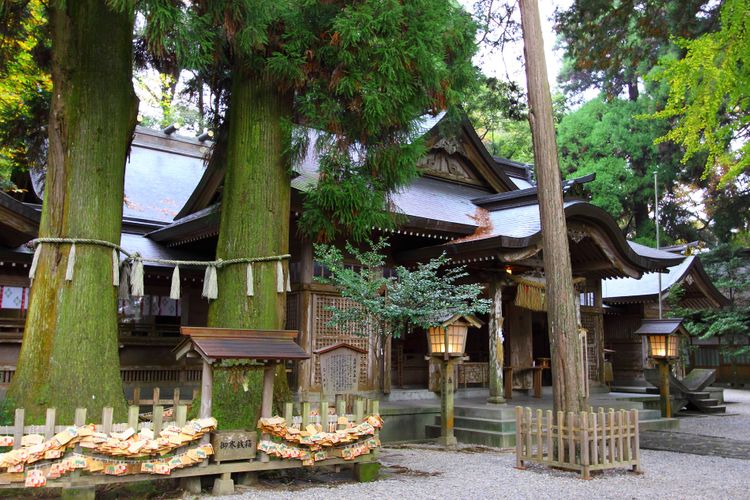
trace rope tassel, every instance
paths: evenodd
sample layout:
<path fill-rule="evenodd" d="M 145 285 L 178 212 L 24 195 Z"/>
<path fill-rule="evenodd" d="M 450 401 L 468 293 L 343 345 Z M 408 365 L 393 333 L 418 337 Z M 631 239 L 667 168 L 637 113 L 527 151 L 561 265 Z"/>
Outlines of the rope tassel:
<path fill-rule="evenodd" d="M 120 282 L 120 269 L 119 254 L 117 250 L 113 248 L 112 253 L 112 270 L 113 280 L 112 282 L 113 286 L 119 286 Z"/>
<path fill-rule="evenodd" d="M 202 295 L 208 299 L 216 299 L 218 296 L 218 290 L 217 273 L 215 265 L 208 265 L 205 272 L 204 279 L 203 290 Z"/>
<path fill-rule="evenodd" d="M 175 266 L 172 276 L 170 292 L 170 298 L 174 300 L 179 300 L 181 295 L 180 288 L 180 277 L 179 266 Z"/>
<path fill-rule="evenodd" d="M 278 259 L 276 269 L 277 293 L 284 293 L 284 283 L 283 268 L 282 263 Z"/>
<path fill-rule="evenodd" d="M 74 242 L 70 248 L 68 258 L 66 271 L 65 278 L 66 281 L 72 281 L 73 279 L 75 262 L 76 258 L 76 246 Z"/>
<path fill-rule="evenodd" d="M 126 300 L 129 298 L 130 280 L 130 267 L 123 261 L 122 268 L 120 271 L 120 280 L 118 294 L 119 299 Z"/>
<path fill-rule="evenodd" d="M 143 263 L 140 257 L 136 257 L 133 261 L 131 268 L 131 273 L 130 277 L 131 285 L 131 295 L 134 297 L 142 297 L 144 294 L 144 272 Z"/>
<path fill-rule="evenodd" d="M 31 265 L 29 273 L 29 277 L 32 282 L 35 278 L 36 271 L 41 251 L 41 243 L 36 245 Z"/>
<path fill-rule="evenodd" d="M 287 268 L 286 281 L 286 292 L 291 292 L 290 273 L 289 268 Z"/>
<path fill-rule="evenodd" d="M 248 263 L 246 269 L 246 295 L 250 297 L 254 296 L 254 284 L 253 267 L 253 263 Z"/>

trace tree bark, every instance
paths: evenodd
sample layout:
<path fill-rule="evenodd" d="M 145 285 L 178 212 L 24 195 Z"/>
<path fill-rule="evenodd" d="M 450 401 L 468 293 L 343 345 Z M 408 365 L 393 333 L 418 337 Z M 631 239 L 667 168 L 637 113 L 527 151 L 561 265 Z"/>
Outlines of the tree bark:
<path fill-rule="evenodd" d="M 290 138 L 282 125 L 282 119 L 291 115 L 291 95 L 278 90 L 274 83 L 266 79 L 247 75 L 240 69 L 234 69 L 230 101 L 227 134 L 226 164 L 219 235 L 216 256 L 222 259 L 258 257 L 288 253 L 291 187 L 288 164 L 284 152 Z M 262 329 L 281 329 L 284 325 L 286 293 L 278 293 L 276 283 L 276 262 L 254 264 L 254 296 L 246 297 L 246 274 L 243 265 L 235 265 L 220 269 L 218 275 L 218 298 L 209 305 L 208 326 Z M 214 415 L 224 428 L 254 428 L 260 410 L 263 374 L 257 370 L 251 371 L 248 392 L 230 383 L 225 371 L 218 369 L 214 379 Z M 281 364 L 277 371 L 275 395 L 289 393 L 285 372 Z M 283 261 L 284 272 L 288 273 L 288 261 Z"/>
<path fill-rule="evenodd" d="M 46 185 L 39 233 L 41 237 L 93 238 L 119 243 L 121 225 L 125 161 L 136 120 L 138 102 L 132 88 L 132 15 L 111 11 L 103 0 L 69 0 L 65 2 L 53 2 L 50 7 L 53 94 L 49 131 L 49 154 Z M 64 281 L 70 245 L 43 244 L 33 285 L 21 352 L 9 396 L 15 405 L 26 408 L 27 415 L 41 419 L 45 407 L 56 407 L 60 421 L 71 421 L 75 407 L 86 407 L 92 416 L 104 406 L 113 406 L 119 415 L 124 415 L 126 405 L 119 370 L 117 301 L 112 279 L 112 249 L 97 246 L 77 245 L 73 281 Z"/>
<path fill-rule="evenodd" d="M 531 127 L 538 186 L 543 243 L 543 253 L 547 291 L 547 309 L 552 361 L 554 411 L 578 412 L 588 408 L 584 389 L 584 369 L 580 361 L 572 272 L 563 203 L 552 109 L 537 0 L 520 0 L 529 104 L 529 119 Z"/>

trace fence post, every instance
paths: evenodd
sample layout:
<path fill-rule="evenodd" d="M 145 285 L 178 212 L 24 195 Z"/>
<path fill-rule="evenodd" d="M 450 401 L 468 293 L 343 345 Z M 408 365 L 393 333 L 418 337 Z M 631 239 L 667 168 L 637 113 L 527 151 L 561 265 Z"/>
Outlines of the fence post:
<path fill-rule="evenodd" d="M 181 428 L 186 424 L 187 418 L 187 405 L 180 404 L 175 407 L 174 414 L 175 422 L 177 426 Z"/>
<path fill-rule="evenodd" d="M 591 479 L 590 474 L 589 437 L 589 430 L 588 413 L 583 410 L 580 414 L 580 421 L 581 451 L 582 473 L 583 479 Z"/>
<path fill-rule="evenodd" d="M 139 412 L 139 406 L 133 405 L 128 408 L 128 426 L 138 432 Z"/>
<path fill-rule="evenodd" d="M 634 459 L 634 464 L 632 470 L 637 473 L 641 473 L 640 460 L 639 428 L 638 410 L 634 409 L 631 412 L 631 417 L 633 421 L 634 427 L 633 437 Z"/>
<path fill-rule="evenodd" d="M 568 464 L 576 464 L 575 457 L 576 448 L 575 443 L 575 416 L 573 412 L 568 412 L 567 416 L 568 428 Z"/>
<path fill-rule="evenodd" d="M 113 419 L 113 407 L 104 407 L 102 410 L 102 425 L 104 433 L 108 434 L 112 431 Z"/>
<path fill-rule="evenodd" d="M 524 469 L 523 450 L 523 441 L 522 437 L 523 431 L 523 418 L 524 414 L 521 406 L 516 406 L 515 410 L 516 416 L 516 468 L 520 469 Z"/>
<path fill-rule="evenodd" d="M 557 412 L 558 450 L 558 462 L 561 464 L 565 463 L 565 451 L 564 440 L 565 420 L 563 411 L 559 411 Z"/>
<path fill-rule="evenodd" d="M 180 392 L 181 392 L 179 387 L 176 387 L 173 392 L 173 409 L 177 410 L 176 409 L 179 404 L 180 406 Z"/>
<path fill-rule="evenodd" d="M 323 432 L 330 432 L 329 425 L 328 404 L 328 400 L 321 400 L 320 405 L 319 411 L 320 415 L 320 422 Z"/>
<path fill-rule="evenodd" d="M 56 409 L 54 408 L 47 408 L 46 413 L 45 427 L 45 431 L 44 435 L 46 440 L 51 439 L 55 435 L 55 431 Z"/>
<path fill-rule="evenodd" d="M 156 386 L 153 390 L 152 400 L 153 398 L 152 404 L 154 407 L 158 405 L 160 405 L 161 401 L 160 400 L 160 388 Z"/>
<path fill-rule="evenodd" d="M 284 406 L 284 417 L 287 427 L 291 427 L 293 423 L 293 403 L 291 402 L 286 402 Z"/>
<path fill-rule="evenodd" d="M 617 414 L 618 440 L 618 461 L 623 463 L 624 457 L 624 439 L 623 433 L 624 429 L 623 420 L 624 414 L 624 410 L 620 410 Z"/>
<path fill-rule="evenodd" d="M 141 391 L 140 387 L 135 387 L 133 390 L 133 405 L 138 406 L 140 405 L 141 395 Z"/>
<path fill-rule="evenodd" d="M 546 418 L 547 430 L 546 439 L 547 457 L 546 461 L 550 462 L 554 462 L 554 453 L 552 435 L 553 437 L 553 429 L 554 423 L 553 418 L 553 414 L 551 410 L 546 410 Z"/>
<path fill-rule="evenodd" d="M 309 422 L 310 414 L 310 402 L 308 401 L 304 401 L 301 406 L 302 419 L 302 423 L 301 425 L 303 431 L 307 426 Z"/>
<path fill-rule="evenodd" d="M 337 407 L 337 418 L 346 417 L 346 400 L 343 398 L 338 398 L 336 403 Z M 337 420 L 337 429 L 341 430 L 346 428 L 346 424 L 339 424 Z"/>
<path fill-rule="evenodd" d="M 607 449 L 607 423 L 603 407 L 599 407 L 598 419 L 601 427 L 600 450 L 600 459 L 602 464 L 606 464 L 608 460 Z"/>
<path fill-rule="evenodd" d="M 622 410 L 623 414 L 624 433 L 625 457 L 625 461 L 632 463 L 632 452 L 631 429 L 630 412 L 625 412 L 625 410 Z"/>
<path fill-rule="evenodd" d="M 158 437 L 162 429 L 163 423 L 163 406 L 159 405 L 155 405 L 153 412 L 153 426 L 154 436 Z"/>
<path fill-rule="evenodd" d="M 598 425 L 597 414 L 593 412 L 593 407 L 590 415 L 590 419 L 592 430 L 592 444 L 591 448 L 592 456 L 592 465 L 599 465 L 599 457 L 598 453 L 599 441 Z"/>
<path fill-rule="evenodd" d="M 614 409 L 610 409 L 608 414 L 609 420 L 608 426 L 609 428 L 609 459 L 610 463 L 614 463 L 616 461 L 615 436 L 615 414 Z"/>
<path fill-rule="evenodd" d="M 24 429 L 25 411 L 22 407 L 15 410 L 14 430 L 13 432 L 14 436 L 13 449 L 17 449 L 21 448 L 22 444 L 22 440 L 24 433 Z"/>
<path fill-rule="evenodd" d="M 543 412 L 541 409 L 537 409 L 536 414 L 536 432 L 537 458 L 541 461 L 543 457 L 543 445 L 542 434 Z"/>
<path fill-rule="evenodd" d="M 356 398 L 358 399 L 355 402 L 355 424 L 358 424 L 363 419 L 364 409 L 364 400 L 360 398 Z"/>

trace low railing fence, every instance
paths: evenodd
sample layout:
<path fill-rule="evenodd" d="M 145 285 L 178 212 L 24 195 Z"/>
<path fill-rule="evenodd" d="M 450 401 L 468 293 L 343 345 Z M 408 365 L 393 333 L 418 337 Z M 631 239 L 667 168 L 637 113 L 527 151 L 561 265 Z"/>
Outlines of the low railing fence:
<path fill-rule="evenodd" d="M 128 422 L 117 423 L 113 422 L 113 410 L 110 406 L 103 408 L 100 422 L 93 422 L 94 418 L 88 418 L 86 408 L 79 408 L 75 410 L 74 422 L 70 424 L 61 424 L 56 421 L 56 408 L 47 408 L 45 424 L 31 425 L 25 425 L 25 410 L 21 408 L 15 410 L 13 425 L 0 426 L 0 446 L 7 446 L 16 449 L 21 447 L 25 436 L 34 435 L 41 435 L 46 439 L 51 439 L 54 435 L 71 427 L 78 427 L 91 423 L 95 423 L 98 429 L 105 433 L 116 432 L 122 432 L 128 429 L 133 429 L 136 433 L 143 429 L 151 429 L 157 436 L 166 422 L 174 422 L 179 428 L 187 422 L 187 406 L 181 405 L 166 410 L 161 406 L 156 405 L 150 414 L 151 420 L 144 420 L 138 406 L 129 406 L 128 411 Z"/>
<path fill-rule="evenodd" d="M 637 410 L 603 410 L 576 413 L 559 411 L 555 420 L 551 410 L 544 411 L 538 408 L 534 414 L 530 408 L 523 408 L 519 406 L 516 410 L 516 467 L 523 469 L 526 461 L 564 469 L 578 471 L 584 479 L 590 479 L 591 471 L 625 467 L 631 467 L 634 472 L 640 472 L 639 422 Z"/>

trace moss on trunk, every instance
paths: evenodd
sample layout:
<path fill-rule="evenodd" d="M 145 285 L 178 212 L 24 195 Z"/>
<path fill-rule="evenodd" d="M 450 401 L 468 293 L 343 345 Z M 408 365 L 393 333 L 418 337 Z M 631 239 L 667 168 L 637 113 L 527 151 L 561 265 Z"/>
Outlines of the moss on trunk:
<path fill-rule="evenodd" d="M 53 96 L 49 130 L 49 154 L 46 185 L 39 233 L 41 237 L 80 237 L 119 242 L 121 223 L 125 161 L 137 114 L 137 99 L 132 89 L 132 16 L 111 11 L 103 0 L 69 0 L 50 4 L 50 13 L 53 53 Z M 32 418 L 42 418 L 45 407 L 57 407 L 59 422 L 71 421 L 75 407 L 86 407 L 92 415 L 105 406 L 113 406 L 120 415 L 124 415 L 125 403 L 119 369 L 116 289 L 112 284 L 111 249 L 77 244 L 74 280 L 64 281 L 69 245 L 43 245 L 32 291 L 22 347 L 15 376 L 8 396 Z"/>
<path fill-rule="evenodd" d="M 290 197 L 291 193 L 288 163 L 283 150 L 289 139 L 281 121 L 290 115 L 291 96 L 278 90 L 274 84 L 262 78 L 250 77 L 238 69 L 233 72 L 233 82 L 230 104 L 226 164 L 219 235 L 216 256 L 222 259 L 276 255 L 288 253 Z M 254 297 L 246 297 L 245 267 L 236 265 L 221 269 L 218 275 L 219 296 L 209 306 L 208 326 L 262 329 L 279 329 L 283 327 L 285 312 L 285 294 L 276 292 L 276 262 L 254 264 Z M 227 371 L 215 370 L 213 412 L 222 428 L 237 428 L 254 427 L 259 410 L 262 386 L 262 370 L 251 371 L 248 391 L 229 381 Z M 289 392 L 284 370 L 277 373 L 275 394 L 282 397 Z M 288 261 L 283 266 L 287 273 Z"/>

